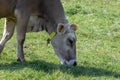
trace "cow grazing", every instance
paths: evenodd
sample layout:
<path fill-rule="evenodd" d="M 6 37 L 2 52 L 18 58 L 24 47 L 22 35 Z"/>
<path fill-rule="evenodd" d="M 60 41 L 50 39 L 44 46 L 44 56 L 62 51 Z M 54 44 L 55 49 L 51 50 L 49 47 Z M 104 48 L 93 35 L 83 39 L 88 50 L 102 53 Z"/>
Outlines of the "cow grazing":
<path fill-rule="evenodd" d="M 66 18 L 65 16 L 63 7 L 60 0 L 0 0 L 0 18 L 5 18 L 5 23 L 3 36 L 0 42 L 0 53 L 1 53 L 3 49 L 6 42 L 12 37 L 14 30 L 14 29 L 16 25 L 17 40 L 18 46 L 17 51 L 17 55 L 18 59 L 17 60 L 22 62 L 25 61 L 24 55 L 23 46 L 25 40 L 26 32 L 29 31 L 35 31 L 46 30 L 46 31 L 51 37 L 47 40 L 50 41 L 57 55 L 61 61 L 62 64 L 69 65 L 73 65 L 73 66 L 77 65 L 76 56 L 76 34 L 75 36 L 76 25 L 72 24 L 71 26 L 70 24 Z M 31 23 L 32 21 L 32 24 L 28 24 L 29 22 Z"/>

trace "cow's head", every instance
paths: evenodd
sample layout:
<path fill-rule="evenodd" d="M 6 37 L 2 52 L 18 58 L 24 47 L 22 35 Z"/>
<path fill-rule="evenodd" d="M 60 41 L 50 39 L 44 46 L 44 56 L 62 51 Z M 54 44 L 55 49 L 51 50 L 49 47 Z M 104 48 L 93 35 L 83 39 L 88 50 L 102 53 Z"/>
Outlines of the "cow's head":
<path fill-rule="evenodd" d="M 76 38 L 75 31 L 77 27 L 75 24 L 70 25 L 68 24 L 66 25 L 62 24 L 58 24 L 57 29 L 57 33 L 55 37 L 53 38 L 51 42 L 54 49 L 57 55 L 61 61 L 61 63 L 67 65 L 71 65 L 76 66 L 77 65 L 76 56 Z"/>
<path fill-rule="evenodd" d="M 61 23 L 57 25 L 57 32 L 55 36 L 53 36 L 55 37 L 51 39 L 51 43 L 57 55 L 61 61 L 62 64 L 69 65 L 73 65 L 73 66 L 77 65 L 76 56 L 76 37 L 75 32 L 77 28 L 78 27 L 74 24 L 71 25 L 67 24 L 61 24 Z M 30 23 L 28 27 L 28 30 L 31 31 L 40 31 L 43 26 L 40 26 L 43 25 L 47 25 L 43 27 L 46 27 L 47 29 L 48 30 L 53 30 L 50 28 L 54 26 L 52 25 L 51 25 L 43 19 L 39 18 L 36 16 L 31 16 L 31 18 L 29 22 Z"/>

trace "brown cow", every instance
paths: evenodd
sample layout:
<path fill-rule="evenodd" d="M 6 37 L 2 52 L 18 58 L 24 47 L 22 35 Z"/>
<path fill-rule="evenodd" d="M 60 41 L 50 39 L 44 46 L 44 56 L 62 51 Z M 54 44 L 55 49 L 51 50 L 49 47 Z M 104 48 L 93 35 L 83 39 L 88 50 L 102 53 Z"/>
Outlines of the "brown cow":
<path fill-rule="evenodd" d="M 68 21 L 65 16 L 63 7 L 60 0 L 0 0 L 0 18 L 6 18 L 5 23 L 3 36 L 0 42 L 0 51 L 1 53 L 3 49 L 6 42 L 12 37 L 14 30 L 14 29 L 16 25 L 17 40 L 18 46 L 17 50 L 18 48 L 17 54 L 18 52 L 17 58 L 18 56 L 18 61 L 25 61 L 23 47 L 24 42 L 27 30 L 34 31 L 39 31 L 40 28 L 43 30 L 47 30 L 45 31 L 51 36 L 48 41 L 51 41 L 51 43 L 57 55 L 60 59 L 62 64 L 70 65 L 74 65 L 74 67 L 77 63 L 76 58 L 76 38 L 75 34 L 76 26 L 74 25 L 70 25 Z M 33 25 L 34 26 L 28 25 L 28 23 L 29 21 L 32 21 Z M 31 17 L 34 19 L 30 20 L 30 18 Z M 37 26 L 42 26 L 40 27 L 39 27 Z"/>

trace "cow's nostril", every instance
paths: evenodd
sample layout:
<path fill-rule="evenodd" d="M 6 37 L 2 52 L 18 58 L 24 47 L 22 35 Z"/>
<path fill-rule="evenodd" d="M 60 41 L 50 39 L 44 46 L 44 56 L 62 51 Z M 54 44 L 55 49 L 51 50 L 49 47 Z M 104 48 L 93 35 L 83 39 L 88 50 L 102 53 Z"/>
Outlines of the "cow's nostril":
<path fill-rule="evenodd" d="M 73 64 L 73 66 L 76 66 L 77 64 L 76 60 Z"/>

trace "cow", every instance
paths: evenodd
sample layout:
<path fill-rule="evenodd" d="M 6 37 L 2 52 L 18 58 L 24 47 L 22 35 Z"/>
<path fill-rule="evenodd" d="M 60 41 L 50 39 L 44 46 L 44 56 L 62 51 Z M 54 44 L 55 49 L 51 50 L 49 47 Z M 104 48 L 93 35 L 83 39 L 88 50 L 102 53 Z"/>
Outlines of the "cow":
<path fill-rule="evenodd" d="M 11 38 L 14 32 L 15 27 L 16 25 L 17 43 L 17 61 L 25 62 L 23 46 L 24 44 L 26 33 L 30 31 L 36 31 L 45 30 L 50 36 L 50 38 L 46 41 L 51 42 L 55 52 L 60 60 L 62 64 L 67 65 L 77 66 L 76 51 L 76 36 L 75 32 L 77 28 L 78 27 L 74 24 L 70 24 L 68 20 L 65 15 L 64 8 L 63 8 L 61 0 L 0 0 L 0 18 L 5 18 L 4 30 L 2 38 L 0 42 L 0 53 L 1 53 L 4 47 L 6 42 Z M 33 24 L 28 24 L 31 23 Z"/>

